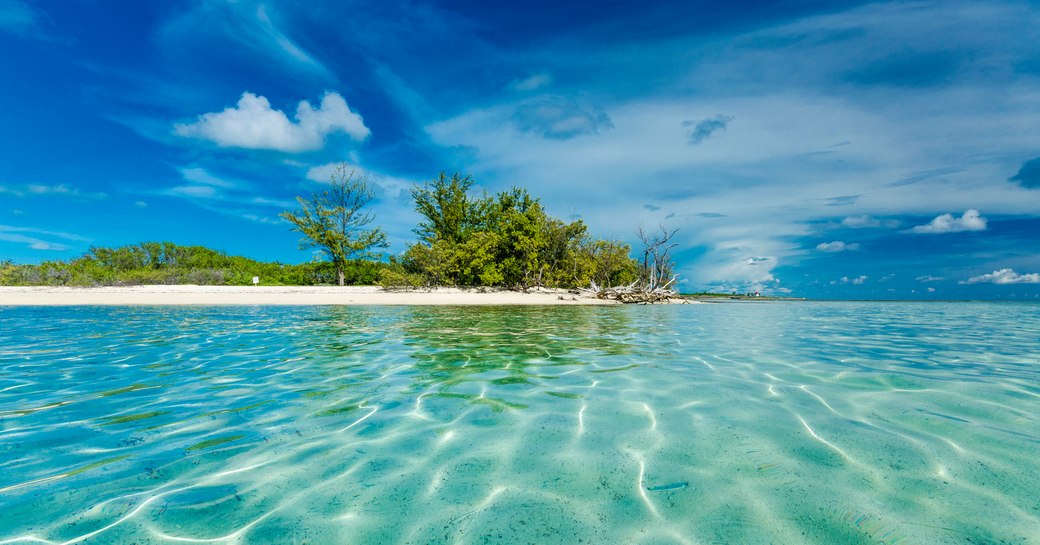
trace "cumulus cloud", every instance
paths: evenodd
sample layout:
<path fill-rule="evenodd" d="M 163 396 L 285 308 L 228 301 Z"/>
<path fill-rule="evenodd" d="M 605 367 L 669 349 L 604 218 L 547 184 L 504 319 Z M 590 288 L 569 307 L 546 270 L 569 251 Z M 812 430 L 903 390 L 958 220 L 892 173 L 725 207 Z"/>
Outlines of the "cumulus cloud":
<path fill-rule="evenodd" d="M 816 246 L 816 249 L 823 252 L 833 253 L 845 251 L 854 251 L 859 249 L 860 245 L 857 243 L 846 243 L 842 241 L 833 241 L 828 243 L 821 243 Z"/>
<path fill-rule="evenodd" d="M 361 116 L 349 108 L 345 100 L 338 93 L 328 92 L 323 96 L 320 106 L 316 109 L 305 99 L 298 104 L 294 121 L 290 121 L 284 112 L 272 108 L 270 102 L 264 97 L 245 91 L 234 108 L 229 107 L 220 112 L 200 114 L 194 123 L 175 124 L 174 133 L 180 136 L 211 141 L 219 146 L 253 149 L 267 149 L 288 152 L 300 152 L 321 149 L 328 134 L 343 133 L 358 141 L 364 140 L 370 133 Z"/>
<path fill-rule="evenodd" d="M 520 80 L 514 80 L 509 84 L 508 88 L 515 91 L 526 92 L 533 91 L 546 86 L 552 82 L 552 78 L 551 75 L 544 73 L 539 73 Z"/>
<path fill-rule="evenodd" d="M 730 122 L 734 120 L 734 116 L 722 115 L 721 114 L 712 117 L 699 120 L 688 120 L 682 122 L 682 126 L 688 129 L 687 133 L 688 141 L 691 145 L 696 145 L 701 143 L 719 131 L 725 130 Z"/>
<path fill-rule="evenodd" d="M 1013 269 L 1005 268 L 990 273 L 972 277 L 965 281 L 960 281 L 959 284 L 965 284 L 988 283 L 1003 285 L 1008 284 L 1040 284 L 1040 273 L 1017 274 Z"/>
<path fill-rule="evenodd" d="M 926 283 L 929 282 L 936 282 L 945 280 L 944 277 L 935 276 L 928 274 L 930 275 L 925 275 L 916 277 L 915 280 Z"/>
<path fill-rule="evenodd" d="M 973 207 L 1004 216 L 1034 214 L 1036 204 L 1007 179 L 1021 163 L 1006 163 L 1008 150 L 1022 150 L 1035 130 L 1027 107 L 980 101 L 991 81 L 967 78 L 965 88 L 931 88 L 890 94 L 844 84 L 843 74 L 866 50 L 879 59 L 904 47 L 909 39 L 927 39 L 945 50 L 951 43 L 937 38 L 958 27 L 987 31 L 986 39 L 1016 47 L 1008 32 L 988 33 L 1001 26 L 974 16 L 960 4 L 913 4 L 873 3 L 862 9 L 838 10 L 743 35 L 723 35 L 705 44 L 718 54 L 699 56 L 676 83 L 699 91 L 682 97 L 664 88 L 644 94 L 645 83 L 626 86 L 603 103 L 617 129 L 593 138 L 538 142 L 514 131 L 509 118 L 516 105 L 484 104 L 425 126 L 434 144 L 465 151 L 465 160 L 491 190 L 522 180 L 550 206 L 581 201 L 589 228 L 612 237 L 626 237 L 621 220 L 631 225 L 652 216 L 637 202 L 608 196 L 640 194 L 641 200 L 681 211 L 677 221 L 689 235 L 680 255 L 682 269 L 696 287 L 747 277 L 762 267 L 749 265 L 720 243 L 730 238 L 723 230 L 754 226 L 745 236 L 756 244 L 756 255 L 776 255 L 780 261 L 776 274 L 790 287 L 798 284 L 793 272 L 809 254 L 821 258 L 811 243 L 818 227 L 835 229 L 827 238 L 868 242 L 838 229 L 904 230 L 934 219 L 920 215 L 897 224 L 894 219 L 929 211 L 937 215 Z M 922 248 L 923 256 L 901 247 L 891 255 L 875 257 L 900 270 L 904 282 L 927 270 L 912 271 L 913 266 L 946 259 L 944 252 L 975 250 L 982 246 Z M 741 120 L 732 133 L 717 132 L 694 149 L 686 137 L 700 119 L 723 113 Z M 889 182 L 945 165 L 967 172 L 934 180 L 887 187 Z M 987 4 L 986 17 L 997 17 L 1024 31 L 1035 16 Z M 606 51 L 591 51 L 604 64 L 595 74 L 614 83 L 627 67 Z M 824 207 L 826 196 L 865 195 L 842 210 Z M 708 222 L 696 210 L 714 211 L 730 217 Z M 787 235 L 805 225 L 813 233 Z M 1003 183 L 978 185 L 980 179 L 996 179 Z M 965 51 L 988 50 L 976 42 Z M 809 156 L 824 148 L 833 155 Z M 569 70 L 553 68 L 558 77 Z M 888 271 L 872 273 L 875 281 Z"/>
<path fill-rule="evenodd" d="M 980 216 L 979 210 L 969 209 L 964 212 L 960 218 L 958 218 L 949 213 L 943 214 L 935 218 L 927 224 L 916 226 L 910 229 L 910 232 L 920 234 L 936 234 L 951 233 L 969 231 L 984 231 L 987 227 L 987 220 Z"/>
<path fill-rule="evenodd" d="M 1007 180 L 1016 182 L 1023 187 L 1031 189 L 1040 188 L 1040 157 L 1027 161 L 1022 165 L 1017 174 Z"/>
<path fill-rule="evenodd" d="M 531 132 L 548 139 L 565 140 L 583 135 L 596 134 L 614 128 L 613 124 L 606 112 L 597 108 L 584 108 L 571 98 L 556 96 L 545 96 L 526 102 L 517 107 L 512 117 L 514 127 L 521 132 Z"/>

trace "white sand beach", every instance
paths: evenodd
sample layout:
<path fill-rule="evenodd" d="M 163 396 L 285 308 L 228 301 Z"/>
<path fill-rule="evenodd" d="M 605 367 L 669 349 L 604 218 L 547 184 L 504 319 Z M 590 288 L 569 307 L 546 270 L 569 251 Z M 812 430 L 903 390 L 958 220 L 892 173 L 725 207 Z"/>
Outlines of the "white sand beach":
<path fill-rule="evenodd" d="M 139 305 L 610 305 L 618 302 L 571 293 L 565 290 L 533 289 L 528 292 L 450 288 L 439 288 L 427 290 L 388 291 L 376 286 L 232 286 L 164 285 L 82 288 L 60 287 L 0 287 L 0 306 Z"/>

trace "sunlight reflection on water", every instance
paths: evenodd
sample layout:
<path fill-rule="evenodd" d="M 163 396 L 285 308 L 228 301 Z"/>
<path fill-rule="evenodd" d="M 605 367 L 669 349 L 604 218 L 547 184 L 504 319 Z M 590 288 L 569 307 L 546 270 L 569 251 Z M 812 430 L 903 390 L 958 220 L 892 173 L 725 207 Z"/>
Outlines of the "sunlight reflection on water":
<path fill-rule="evenodd" d="M 1040 306 L 1027 304 L 819 303 L 804 302 L 608 308 L 294 307 L 0 308 L 0 543 L 157 543 L 193 540 L 233 543 L 938 543 L 984 542 L 1035 543 L 1040 533 L 1040 354 Z"/>

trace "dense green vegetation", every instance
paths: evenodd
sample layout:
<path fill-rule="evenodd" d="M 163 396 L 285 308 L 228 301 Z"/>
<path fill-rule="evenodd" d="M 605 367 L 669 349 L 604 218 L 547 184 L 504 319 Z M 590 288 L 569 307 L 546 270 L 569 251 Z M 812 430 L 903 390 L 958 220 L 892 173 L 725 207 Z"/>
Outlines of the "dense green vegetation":
<path fill-rule="evenodd" d="M 179 246 L 169 242 L 148 242 L 114 248 L 91 248 L 87 255 L 68 261 L 48 261 L 35 265 L 17 265 L 10 262 L 0 262 L 0 285 L 102 286 L 109 285 L 175 284 L 226 285 L 249 285 L 253 276 L 258 276 L 262 285 L 304 285 L 327 284 L 336 282 L 336 268 L 329 262 L 313 262 L 296 265 L 262 262 L 239 256 L 230 256 L 225 253 L 199 246 Z M 375 284 L 387 263 L 357 260 L 347 263 L 344 269 L 345 280 L 351 284 Z"/>
<path fill-rule="evenodd" d="M 668 240 L 650 243 L 642 264 L 631 257 L 628 243 L 593 238 L 582 221 L 565 222 L 546 213 L 539 200 L 520 187 L 494 195 L 471 196 L 474 179 L 464 175 L 443 175 L 411 190 L 415 206 L 423 219 L 415 230 L 419 240 L 401 256 L 382 261 L 372 249 L 386 246 L 386 235 L 380 228 L 367 229 L 373 217 L 362 210 L 373 198 L 365 179 L 355 179 L 343 169 L 333 175 L 329 188 L 306 199 L 299 198 L 300 209 L 282 214 L 294 229 L 302 233 L 301 247 L 319 249 L 329 261 L 298 264 L 267 263 L 198 246 L 179 246 L 169 242 L 148 242 L 113 248 L 93 248 L 81 257 L 67 261 L 47 261 L 37 265 L 21 265 L 0 261 L 0 285 L 84 286 L 164 284 L 249 285 L 255 275 L 263 285 L 380 284 L 386 287 L 459 286 L 488 286 L 524 289 L 536 286 L 557 287 L 615 286 L 653 277 L 648 264 L 657 263 L 657 248 Z M 652 248 L 654 260 L 646 262 Z"/>
<path fill-rule="evenodd" d="M 472 196 L 468 193 L 474 182 L 471 177 L 457 174 L 449 177 L 442 173 L 438 178 L 412 190 L 416 209 L 424 218 L 416 230 L 420 240 L 406 251 L 401 262 L 403 270 L 389 269 L 384 273 L 383 284 L 421 285 L 498 286 L 525 289 L 533 286 L 566 287 L 588 286 L 592 281 L 602 286 L 633 282 L 639 275 L 639 264 L 629 257 L 630 247 L 622 242 L 596 239 L 588 234 L 586 225 L 581 220 L 566 223 L 547 214 L 538 200 L 520 187 L 494 195 Z"/>

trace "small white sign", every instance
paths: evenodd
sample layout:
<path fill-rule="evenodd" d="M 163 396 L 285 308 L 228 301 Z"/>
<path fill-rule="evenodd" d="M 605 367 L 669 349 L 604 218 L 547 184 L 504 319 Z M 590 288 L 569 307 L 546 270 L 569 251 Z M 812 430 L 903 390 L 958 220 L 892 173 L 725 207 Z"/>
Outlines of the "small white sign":
<path fill-rule="evenodd" d="M 258 276 L 254 276 L 253 278 L 252 276 L 252 281 L 253 285 L 258 285 L 259 283 L 259 278 Z"/>

